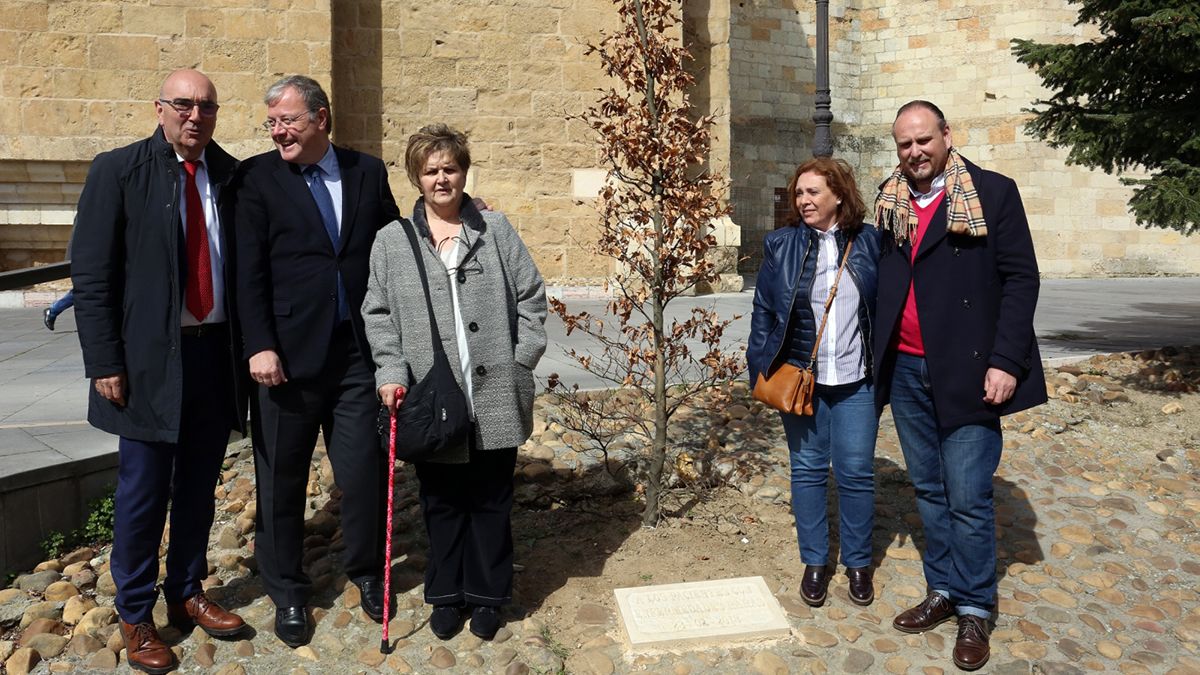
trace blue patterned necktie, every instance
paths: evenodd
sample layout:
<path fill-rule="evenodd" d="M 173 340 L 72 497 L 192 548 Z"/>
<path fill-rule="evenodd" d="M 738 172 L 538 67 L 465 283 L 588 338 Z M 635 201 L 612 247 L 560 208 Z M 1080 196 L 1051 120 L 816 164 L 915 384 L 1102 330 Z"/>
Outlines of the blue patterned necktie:
<path fill-rule="evenodd" d="M 322 170 L 319 165 L 313 164 L 304 169 L 303 173 L 318 209 L 336 255 L 339 251 L 340 237 L 333 201 L 330 193 L 322 178 Z M 335 319 L 335 325 L 340 323 L 347 318 L 349 314 L 342 280 L 339 270 L 337 281 L 337 305 Z"/>

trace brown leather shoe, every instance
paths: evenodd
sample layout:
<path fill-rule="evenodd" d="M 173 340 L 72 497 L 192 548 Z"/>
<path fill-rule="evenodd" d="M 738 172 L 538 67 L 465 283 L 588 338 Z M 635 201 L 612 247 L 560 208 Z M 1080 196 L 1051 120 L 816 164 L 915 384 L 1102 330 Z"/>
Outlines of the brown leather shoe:
<path fill-rule="evenodd" d="M 174 654 L 160 638 L 153 623 L 148 622 L 129 624 L 121 620 L 120 627 L 126 650 L 126 659 L 131 668 L 155 675 L 165 674 L 177 668 L 178 664 Z"/>
<path fill-rule="evenodd" d="M 874 597 L 874 589 L 872 581 L 873 572 L 870 566 L 856 568 L 846 568 L 845 572 L 848 578 L 848 584 L 849 596 L 852 602 L 861 606 L 866 606 L 872 604 Z"/>
<path fill-rule="evenodd" d="M 246 627 L 243 619 L 236 614 L 227 611 L 211 600 L 203 593 L 199 593 L 180 603 L 168 603 L 168 620 L 174 627 L 189 628 L 198 624 L 209 636 L 220 637 L 228 637 L 240 632 Z"/>
<path fill-rule="evenodd" d="M 987 663 L 990 656 L 988 620 L 974 615 L 964 614 L 958 616 L 958 629 L 956 642 L 953 651 L 953 663 L 961 669 L 970 671 L 978 669 Z"/>
<path fill-rule="evenodd" d="M 823 604 L 827 596 L 827 589 L 830 576 L 828 565 L 806 565 L 801 585 L 801 596 L 803 601 L 810 606 L 819 606 Z"/>
<path fill-rule="evenodd" d="M 955 616 L 955 610 L 950 601 L 937 592 L 930 592 L 926 599 L 918 605 L 899 614 L 893 621 L 893 626 L 898 630 L 908 633 L 920 633 L 931 629 L 949 620 Z"/>

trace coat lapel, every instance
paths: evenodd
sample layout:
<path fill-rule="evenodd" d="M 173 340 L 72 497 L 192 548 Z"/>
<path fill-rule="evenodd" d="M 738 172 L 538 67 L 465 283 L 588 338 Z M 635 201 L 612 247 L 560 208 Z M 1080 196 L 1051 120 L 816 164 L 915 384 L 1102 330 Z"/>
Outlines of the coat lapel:
<path fill-rule="evenodd" d="M 309 188 L 297 165 L 285 161 L 276 154 L 277 164 L 273 175 L 276 181 L 290 200 L 297 205 L 299 211 L 303 213 L 307 228 L 314 228 L 320 235 L 319 239 L 327 243 L 330 247 L 330 251 L 336 253 L 328 236 L 318 208 Z"/>

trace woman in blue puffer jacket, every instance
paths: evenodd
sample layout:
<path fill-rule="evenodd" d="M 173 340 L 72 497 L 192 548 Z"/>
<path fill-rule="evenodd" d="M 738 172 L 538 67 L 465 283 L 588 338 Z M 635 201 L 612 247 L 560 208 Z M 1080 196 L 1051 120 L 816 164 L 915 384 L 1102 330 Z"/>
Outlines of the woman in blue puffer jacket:
<path fill-rule="evenodd" d="M 801 558 L 805 566 L 800 595 L 811 606 L 822 605 L 835 567 L 830 563 L 826 499 L 827 479 L 831 463 L 838 487 L 840 558 L 847 574 L 850 600 L 862 606 L 873 602 L 871 533 L 873 525 L 874 478 L 873 461 L 878 422 L 873 402 L 871 336 L 875 305 L 880 236 L 875 226 L 863 222 L 865 207 L 848 164 L 840 160 L 817 157 L 798 166 L 787 191 L 795 222 L 766 236 L 763 263 L 757 278 L 747 357 L 752 385 L 761 373 L 769 376 L 783 363 L 808 367 L 828 297 L 847 246 L 852 246 L 812 365 L 816 380 L 811 417 L 781 413 L 790 452 L 792 499 Z"/>

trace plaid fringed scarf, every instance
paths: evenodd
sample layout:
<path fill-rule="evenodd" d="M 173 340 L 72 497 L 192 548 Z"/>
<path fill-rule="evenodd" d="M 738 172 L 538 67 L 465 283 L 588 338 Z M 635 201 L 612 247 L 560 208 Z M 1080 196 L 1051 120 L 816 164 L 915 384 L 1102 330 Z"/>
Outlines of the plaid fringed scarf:
<path fill-rule="evenodd" d="M 947 232 L 972 236 L 986 236 L 987 229 L 977 192 L 965 163 L 955 148 L 951 148 L 947 162 L 945 191 L 949 198 L 947 213 Z M 912 207 L 911 192 L 899 164 L 893 174 L 880 185 L 876 203 L 876 222 L 879 228 L 892 233 L 898 245 L 910 241 L 917 227 L 917 215 Z"/>

